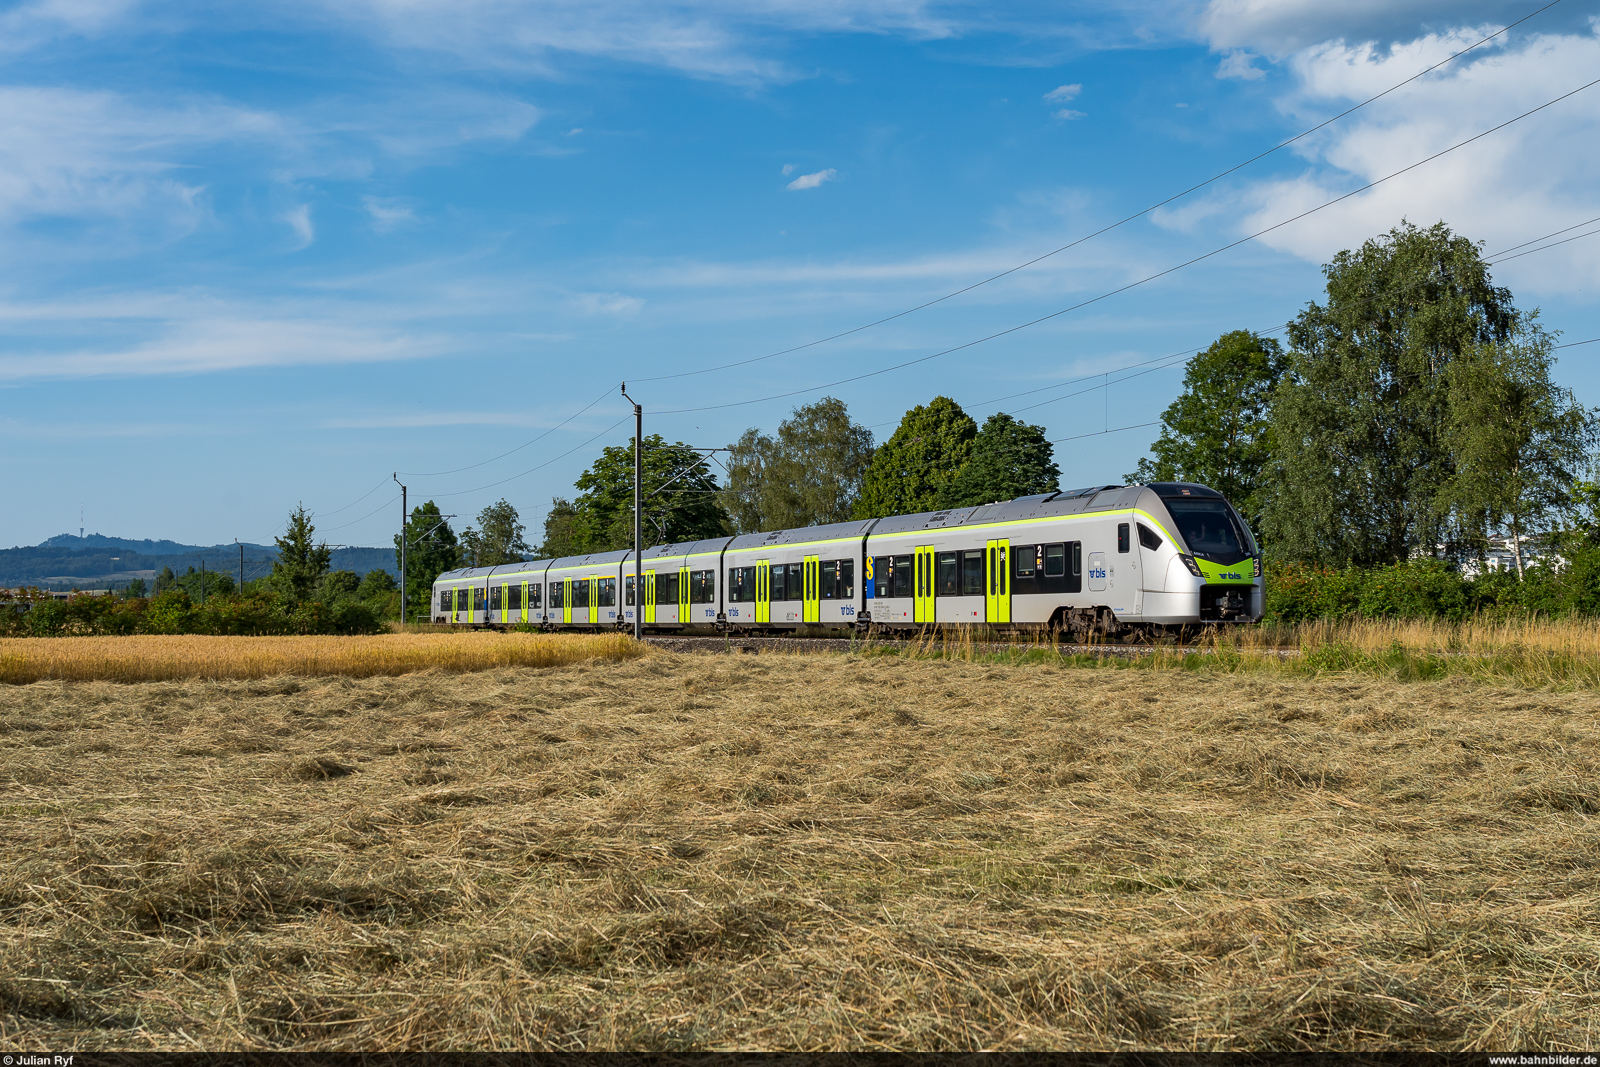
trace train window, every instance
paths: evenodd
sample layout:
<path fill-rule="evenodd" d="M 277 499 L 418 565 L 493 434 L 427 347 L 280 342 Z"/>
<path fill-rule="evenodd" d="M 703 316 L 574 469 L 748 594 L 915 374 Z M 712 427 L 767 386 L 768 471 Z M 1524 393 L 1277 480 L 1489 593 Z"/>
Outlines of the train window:
<path fill-rule="evenodd" d="M 1082 563 L 1081 542 L 1071 542 L 1071 564 L 1070 573 L 1075 578 L 1080 577 L 1082 573 Z"/>
<path fill-rule="evenodd" d="M 853 560 L 846 559 L 838 561 L 837 581 L 838 599 L 854 599 L 854 587 Z"/>
<path fill-rule="evenodd" d="M 451 590 L 442 590 L 439 595 L 439 603 L 438 610 L 441 612 L 447 612 L 451 610 Z"/>
<path fill-rule="evenodd" d="M 660 605 L 675 606 L 679 603 L 679 576 L 676 571 L 657 575 L 655 584 L 656 592 L 656 603 Z"/>
<path fill-rule="evenodd" d="M 893 557 L 887 556 L 873 557 L 872 566 L 872 584 L 871 595 L 875 598 L 887 599 L 894 595 L 893 584 L 894 577 L 893 568 Z"/>
<path fill-rule="evenodd" d="M 473 610 L 478 611 L 485 610 L 486 604 L 486 591 L 484 587 L 475 587 L 473 599 L 474 601 Z"/>
<path fill-rule="evenodd" d="M 1162 538 L 1142 523 L 1138 523 L 1137 527 L 1140 544 L 1146 549 L 1153 550 L 1159 549 L 1163 543 Z"/>
<path fill-rule="evenodd" d="M 1044 577 L 1060 577 L 1066 574 L 1066 545 L 1062 543 L 1044 545 Z"/>
<path fill-rule="evenodd" d="M 1117 527 L 1117 549 L 1118 553 L 1127 553 L 1131 550 L 1130 528 L 1128 523 L 1120 523 Z"/>
<path fill-rule="evenodd" d="M 580 578 L 572 581 L 572 608 L 587 608 L 590 604 L 590 580 Z"/>
<path fill-rule="evenodd" d="M 502 603 L 502 586 L 496 585 L 491 588 L 489 606 L 491 610 L 500 610 Z"/>
<path fill-rule="evenodd" d="M 507 587 L 506 594 L 507 599 L 506 606 L 509 610 L 520 610 L 522 606 L 522 586 L 519 584 L 512 584 Z"/>
<path fill-rule="evenodd" d="M 541 607 L 541 584 L 536 582 L 534 583 L 529 583 L 527 587 L 528 591 L 527 597 L 528 601 L 528 608 L 537 609 Z"/>
<path fill-rule="evenodd" d="M 693 571 L 690 580 L 690 603 L 702 604 L 715 603 L 715 571 Z"/>
<path fill-rule="evenodd" d="M 1037 563 L 1036 552 L 1037 546 L 1031 545 L 1019 545 L 1013 547 L 1015 562 L 1015 577 L 1025 578 L 1034 576 Z"/>
<path fill-rule="evenodd" d="M 634 606 L 635 602 L 635 575 L 626 575 L 624 582 L 624 588 L 625 602 L 626 606 Z"/>
<path fill-rule="evenodd" d="M 894 556 L 895 578 L 894 595 L 898 597 L 913 597 L 913 571 L 915 560 L 914 556 Z"/>
<path fill-rule="evenodd" d="M 837 599 L 837 562 L 832 560 L 820 563 L 820 584 L 819 599 Z"/>
<path fill-rule="evenodd" d="M 959 554 L 955 552 L 946 552 L 937 554 L 937 576 L 935 588 L 936 594 L 940 596 L 953 596 L 958 594 L 959 586 Z"/>
<path fill-rule="evenodd" d="M 968 550 L 961 553 L 961 596 L 984 595 L 984 550 Z"/>
<path fill-rule="evenodd" d="M 785 564 L 770 565 L 769 588 L 768 592 L 770 601 L 782 601 L 788 599 L 786 585 L 786 579 L 787 569 Z"/>
<path fill-rule="evenodd" d="M 549 582 L 549 591 L 548 606 L 552 609 L 560 609 L 564 607 L 564 582 L 560 580 Z"/>
<path fill-rule="evenodd" d="M 616 607 L 616 585 L 617 579 L 613 577 L 607 577 L 599 580 L 598 587 L 598 606 L 605 607 Z"/>

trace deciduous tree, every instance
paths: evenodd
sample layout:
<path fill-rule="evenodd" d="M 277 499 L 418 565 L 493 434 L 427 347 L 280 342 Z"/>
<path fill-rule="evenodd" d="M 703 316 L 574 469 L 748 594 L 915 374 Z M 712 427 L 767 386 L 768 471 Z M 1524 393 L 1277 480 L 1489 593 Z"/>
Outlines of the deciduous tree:
<path fill-rule="evenodd" d="M 871 432 L 850 419 L 845 403 L 830 397 L 795 409 L 771 437 L 752 427 L 731 447 L 725 503 L 737 532 L 748 532 L 794 528 L 848 520 L 874 452 Z"/>
<path fill-rule="evenodd" d="M 937 503 L 940 508 L 966 507 L 1060 490 L 1059 469 L 1053 458 L 1053 446 L 1047 438 L 1043 427 L 1022 422 L 1005 413 L 996 413 L 988 418 L 973 440 L 970 457 L 954 478 L 938 494 Z"/>
<path fill-rule="evenodd" d="M 521 561 L 529 557 L 532 551 L 525 542 L 525 529 L 514 506 L 503 499 L 484 508 L 477 517 L 478 528 L 467 527 L 459 537 L 467 566 L 486 567 Z"/>
<path fill-rule="evenodd" d="M 953 399 L 940 396 L 907 412 L 892 436 L 875 452 L 853 510 L 856 518 L 870 518 L 935 510 L 940 491 L 953 480 L 968 460 L 977 431 L 976 424 Z"/>
<path fill-rule="evenodd" d="M 1261 491 L 1273 455 L 1270 400 L 1288 362 L 1279 341 L 1243 329 L 1226 333 L 1187 363 L 1182 394 L 1163 412 L 1161 436 L 1150 447 L 1152 456 L 1142 460 L 1128 481 L 1181 481 L 1205 484 L 1225 495 L 1256 526 L 1265 500 Z"/>
<path fill-rule="evenodd" d="M 414 508 L 403 532 L 407 542 L 405 593 L 409 617 L 431 618 L 430 606 L 432 585 L 440 573 L 460 567 L 460 553 L 456 535 L 436 504 L 431 500 Z M 400 541 L 398 535 L 394 538 L 397 569 L 400 561 Z"/>

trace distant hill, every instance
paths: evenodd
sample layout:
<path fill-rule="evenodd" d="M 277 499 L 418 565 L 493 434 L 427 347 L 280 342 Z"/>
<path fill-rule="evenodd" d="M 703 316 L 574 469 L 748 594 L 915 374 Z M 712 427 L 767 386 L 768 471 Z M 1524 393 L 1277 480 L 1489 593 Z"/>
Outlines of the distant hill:
<path fill-rule="evenodd" d="M 187 545 L 167 540 L 141 540 L 91 535 L 81 537 L 62 533 L 35 546 L 0 549 L 0 588 L 35 585 L 47 588 L 94 588 L 119 587 L 136 578 L 151 579 L 165 566 L 181 574 L 192 566 L 238 574 L 241 546 L 232 543 L 212 546 Z M 350 570 L 362 575 L 377 568 L 399 577 L 393 548 L 350 547 L 332 551 L 332 569 Z M 245 580 L 268 574 L 276 557 L 276 547 L 244 544 Z"/>

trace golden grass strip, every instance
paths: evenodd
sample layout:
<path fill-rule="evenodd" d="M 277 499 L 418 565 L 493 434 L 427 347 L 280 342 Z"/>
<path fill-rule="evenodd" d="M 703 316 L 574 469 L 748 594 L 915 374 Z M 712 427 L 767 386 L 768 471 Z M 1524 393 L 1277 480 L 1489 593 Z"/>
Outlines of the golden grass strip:
<path fill-rule="evenodd" d="M 200 679 L 241 680 L 280 676 L 395 676 L 428 669 L 465 672 L 511 667 L 554 667 L 595 660 L 618 661 L 643 656 L 647 649 L 623 634 L 565 635 L 514 633 L 452 633 L 355 636 L 232 637 L 191 635 L 0 640 L 0 683 L 25 684 L 43 680 L 142 682 Z"/>

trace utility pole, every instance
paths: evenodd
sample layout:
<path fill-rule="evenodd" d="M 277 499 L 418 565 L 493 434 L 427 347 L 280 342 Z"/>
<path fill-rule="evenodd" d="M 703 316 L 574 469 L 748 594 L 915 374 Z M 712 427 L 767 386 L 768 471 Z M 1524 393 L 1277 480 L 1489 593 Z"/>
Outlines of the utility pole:
<path fill-rule="evenodd" d="M 202 556 L 200 563 L 200 604 L 204 606 L 206 589 L 205 582 L 205 562 Z"/>
<path fill-rule="evenodd" d="M 406 551 L 408 536 L 407 527 L 407 487 L 402 483 L 398 483 L 397 472 L 393 472 L 392 478 L 402 488 L 402 508 L 400 533 L 401 607 L 401 621 L 403 626 L 408 622 L 406 575 Z"/>
<path fill-rule="evenodd" d="M 243 596 L 244 592 L 243 588 L 244 584 L 244 545 L 236 539 L 236 543 L 239 548 L 239 595 Z"/>
<path fill-rule="evenodd" d="M 642 621 L 645 589 L 642 580 L 642 406 L 631 399 L 626 393 L 626 383 L 622 382 L 620 393 L 633 407 L 635 419 L 634 456 L 634 520 L 633 553 L 635 557 L 634 616 L 634 635 L 636 640 L 642 639 Z"/>

